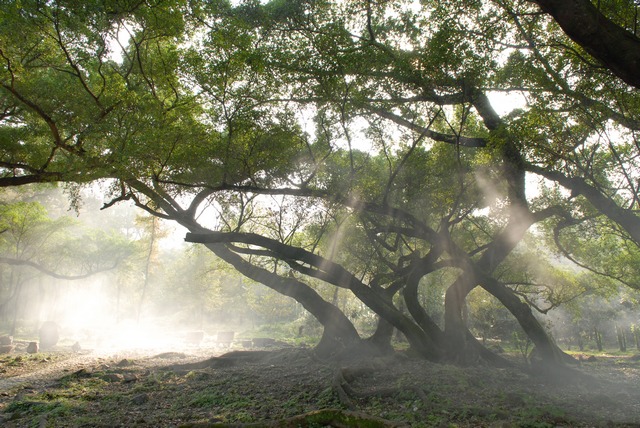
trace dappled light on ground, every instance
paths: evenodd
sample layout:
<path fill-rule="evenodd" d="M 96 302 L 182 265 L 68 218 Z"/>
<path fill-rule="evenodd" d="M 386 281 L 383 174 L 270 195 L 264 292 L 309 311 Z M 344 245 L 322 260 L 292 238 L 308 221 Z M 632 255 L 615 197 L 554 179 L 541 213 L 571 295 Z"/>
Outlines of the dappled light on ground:
<path fill-rule="evenodd" d="M 260 421 L 274 424 L 325 409 L 351 410 L 366 419 L 378 418 L 388 425 L 434 427 L 452 424 L 461 427 L 494 426 L 563 426 L 582 427 L 603 426 L 628 427 L 640 420 L 640 392 L 637 385 L 640 380 L 640 363 L 627 357 L 601 358 L 578 367 L 581 376 L 558 379 L 530 375 L 524 368 L 461 367 L 411 358 L 402 353 L 380 358 L 368 358 L 349 361 L 319 361 L 309 350 L 293 349 L 218 352 L 218 349 L 200 348 L 185 352 L 164 352 L 160 353 L 122 352 L 105 355 L 79 355 L 60 351 L 38 356 L 25 356 L 16 364 L 16 355 L 0 357 L 0 367 L 15 367 L 8 378 L 16 381 L 0 385 L 0 419 L 7 426 L 26 426 L 43 419 L 51 426 L 139 426 L 172 427 L 195 423 L 205 426 L 215 423 L 239 424 Z"/>

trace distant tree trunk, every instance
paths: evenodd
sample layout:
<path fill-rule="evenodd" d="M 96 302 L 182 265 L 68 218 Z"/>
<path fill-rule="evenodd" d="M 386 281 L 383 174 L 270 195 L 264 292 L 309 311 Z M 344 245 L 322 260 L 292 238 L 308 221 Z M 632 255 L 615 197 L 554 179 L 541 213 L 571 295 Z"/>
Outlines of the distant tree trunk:
<path fill-rule="evenodd" d="M 602 335 L 596 326 L 595 328 L 594 326 L 594 339 L 596 343 L 597 348 L 599 352 L 602 352 L 603 350 Z"/>
<path fill-rule="evenodd" d="M 579 349 L 581 352 L 584 351 L 584 343 L 583 341 L 582 336 L 579 332 L 577 335 L 577 341 Z"/>
<path fill-rule="evenodd" d="M 624 329 L 617 324 L 615 324 L 615 328 L 618 342 L 620 351 L 622 352 L 626 352 L 627 350 L 626 337 Z"/>
<path fill-rule="evenodd" d="M 120 310 L 121 290 L 121 285 L 120 281 L 117 282 L 116 291 L 116 299 L 115 318 L 115 322 L 117 325 L 120 321 Z"/>
<path fill-rule="evenodd" d="M 14 308 L 12 322 L 9 335 L 14 336 L 17 330 L 18 319 L 20 312 L 20 307 L 22 303 L 22 293 L 23 285 L 20 273 L 19 275 L 15 275 L 12 269 L 11 280 L 12 282 L 16 281 L 15 282 L 16 291 L 14 295 L 15 300 L 14 301 L 13 310 Z"/>
<path fill-rule="evenodd" d="M 149 218 L 151 222 L 150 229 L 149 245 L 145 261 L 143 286 L 137 310 L 137 320 L 138 324 L 140 321 L 144 303 L 147 294 L 149 283 L 149 279 L 151 272 L 151 265 L 155 248 L 158 223 L 159 220 L 154 215 Z"/>

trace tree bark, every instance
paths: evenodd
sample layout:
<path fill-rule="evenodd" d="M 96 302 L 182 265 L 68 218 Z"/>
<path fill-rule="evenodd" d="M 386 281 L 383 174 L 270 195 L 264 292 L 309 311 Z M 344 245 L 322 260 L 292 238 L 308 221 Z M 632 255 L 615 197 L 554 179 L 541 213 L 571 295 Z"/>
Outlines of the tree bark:
<path fill-rule="evenodd" d="M 445 333 L 446 343 L 445 347 L 448 357 L 463 364 L 472 363 L 480 356 L 479 342 L 469 340 L 468 330 L 463 318 L 463 312 L 466 298 L 471 291 L 479 284 L 487 291 L 499 299 L 517 320 L 527 334 L 535 335 L 538 339 L 531 338 L 534 342 L 538 341 L 541 345 L 541 358 L 549 358 L 553 361 L 557 360 L 557 353 L 555 345 L 551 346 L 546 343 L 551 342 L 548 335 L 533 316 L 529 307 L 523 303 L 511 290 L 494 279 L 490 275 L 505 259 L 522 239 L 529 228 L 536 222 L 551 215 L 554 211 L 552 208 L 533 213 L 524 206 L 517 204 L 511 207 L 511 213 L 508 224 L 495 238 L 491 245 L 485 251 L 477 262 L 467 260 L 459 277 L 449 287 L 445 295 Z M 553 349 L 553 352 L 546 352 L 546 348 Z"/>
<path fill-rule="evenodd" d="M 476 362 L 479 356 L 478 348 L 474 346 L 469 345 L 468 329 L 462 315 L 467 295 L 476 286 L 477 282 L 472 273 L 465 271 L 459 275 L 457 279 L 448 287 L 445 296 L 445 329 L 444 333 L 446 340 L 445 348 L 447 356 L 451 360 L 461 364 L 468 364 Z"/>
<path fill-rule="evenodd" d="M 629 85 L 640 88 L 640 39 L 629 31 L 613 22 L 600 12 L 590 0 L 531 0 L 540 6 L 543 11 L 551 15 L 569 37 L 602 63 L 617 76 Z"/>
<path fill-rule="evenodd" d="M 377 325 L 375 333 L 365 340 L 370 343 L 383 352 L 388 352 L 393 350 L 391 343 L 395 329 L 393 325 L 383 318 L 379 316 Z"/>
<path fill-rule="evenodd" d="M 310 287 L 303 283 L 294 279 L 282 277 L 276 274 L 248 263 L 241 257 L 230 250 L 223 244 L 205 244 L 207 248 L 223 260 L 230 264 L 241 273 L 249 278 L 261 283 L 284 295 L 291 297 L 297 301 L 323 325 L 324 331 L 320 342 L 316 348 L 318 355 L 325 358 L 350 346 L 360 342 L 360 336 L 350 320 L 336 307 L 327 302 Z"/>
<path fill-rule="evenodd" d="M 418 296 L 418 291 L 420 279 L 423 277 L 422 272 L 418 273 L 414 272 L 408 277 L 405 287 L 403 289 L 403 299 L 410 314 L 420 327 L 429 337 L 436 346 L 441 347 L 443 343 L 443 333 L 439 326 L 434 322 L 420 303 Z"/>
<path fill-rule="evenodd" d="M 582 195 L 601 213 L 621 226 L 629 235 L 634 240 L 636 244 L 640 246 L 640 218 L 633 211 L 625 209 L 616 204 L 612 199 L 590 184 L 583 177 L 569 177 L 560 172 L 529 165 L 527 169 L 550 180 L 554 181 L 571 191 L 573 196 Z"/>
<path fill-rule="evenodd" d="M 524 331 L 534 344 L 544 362 L 548 363 L 561 365 L 572 358 L 563 352 L 553 341 L 549 335 L 533 314 L 529 305 L 523 303 L 513 291 L 493 278 L 486 275 L 482 275 L 477 272 L 475 273 L 482 287 L 496 297 L 514 316 Z"/>
<path fill-rule="evenodd" d="M 425 333 L 425 332 L 408 317 L 401 313 L 389 300 L 387 296 L 382 295 L 364 284 L 342 266 L 327 259 L 298 247 L 290 246 L 257 234 L 232 232 L 228 233 L 213 232 L 200 229 L 197 233 L 188 233 L 185 239 L 189 242 L 202 243 L 213 249 L 218 248 L 217 243 L 230 242 L 239 242 L 252 245 L 261 246 L 273 252 L 273 256 L 288 260 L 292 266 L 303 273 L 317 278 L 339 287 L 351 290 L 357 298 L 378 315 L 385 319 L 404 334 L 413 349 L 425 358 L 432 360 L 439 360 L 441 356 L 440 350 Z M 314 268 L 307 268 L 293 263 L 299 261 L 312 266 Z M 272 281 L 277 282 L 278 275 L 272 274 L 276 277 Z M 244 274 L 243 270 L 237 269 Z"/>

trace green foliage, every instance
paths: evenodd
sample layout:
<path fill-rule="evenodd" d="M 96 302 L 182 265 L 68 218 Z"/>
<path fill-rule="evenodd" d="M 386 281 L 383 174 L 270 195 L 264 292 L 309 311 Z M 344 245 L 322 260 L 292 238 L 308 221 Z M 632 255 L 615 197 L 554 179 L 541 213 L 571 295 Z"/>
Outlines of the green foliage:
<path fill-rule="evenodd" d="M 112 179 L 111 202 L 126 200 L 200 233 L 206 224 L 223 231 L 254 232 L 295 247 L 302 247 L 339 264 L 376 292 L 393 283 L 401 285 L 426 254 L 437 254 L 423 274 L 439 273 L 424 281 L 420 297 L 435 303 L 428 312 L 438 317 L 442 312 L 441 291 L 474 262 L 508 287 L 506 292 L 545 312 L 542 302 L 555 307 L 595 289 L 610 290 L 615 282 L 638 288 L 638 245 L 619 213 L 636 216 L 640 96 L 606 72 L 530 2 L 429 1 L 409 2 L 246 1 L 234 6 L 229 1 L 191 2 L 180 0 L 115 3 L 23 0 L 6 2 L 0 13 L 0 173 L 3 185 L 59 181 L 76 184 Z M 128 260 L 119 271 L 119 289 L 146 296 L 149 268 L 164 269 L 147 252 L 144 287 L 138 287 L 141 260 L 130 257 L 136 250 L 118 233 L 82 232 L 68 219 L 50 220 L 41 205 L 23 202 L 0 205 L 0 246 L 11 256 L 57 267 L 70 264 L 91 272 L 109 261 Z M 201 317 L 240 303 L 270 322 L 278 317 L 298 319 L 298 306 L 271 292 L 262 292 L 224 271 L 213 261 L 194 249 L 172 266 L 154 299 L 160 309 L 182 299 L 183 309 Z M 301 278 L 354 319 L 369 323 L 371 312 L 359 301 L 341 296 L 318 278 L 320 267 L 248 245 L 230 248 L 253 264 L 279 274 Z M 600 10 L 624 28 L 636 27 L 630 2 L 603 1 Z M 485 331 L 503 308 L 492 301 L 471 295 L 479 330 Z M 517 244 L 525 233 L 504 237 L 518 220 L 519 213 L 538 215 L 531 237 L 545 242 Z M 535 198 L 525 192 L 528 170 L 555 180 Z M 497 92 L 524 99 L 518 109 L 497 112 L 490 96 Z M 591 189 L 601 200 L 581 189 L 568 196 L 560 187 L 576 182 Z M 600 282 L 566 266 L 565 259 L 605 279 Z M 70 186 L 74 207 L 78 208 L 77 190 Z M 497 268 L 486 261 L 496 250 Z M 545 208 L 554 208 L 550 218 L 540 215 Z"/>

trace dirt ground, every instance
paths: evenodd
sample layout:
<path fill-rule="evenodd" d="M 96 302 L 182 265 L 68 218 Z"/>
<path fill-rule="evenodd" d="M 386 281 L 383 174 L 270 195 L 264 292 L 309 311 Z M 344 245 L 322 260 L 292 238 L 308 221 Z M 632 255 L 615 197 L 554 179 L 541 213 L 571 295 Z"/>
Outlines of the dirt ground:
<path fill-rule="evenodd" d="M 324 409 L 350 410 L 361 419 L 361 426 L 464 427 L 544 427 L 567 426 L 602 427 L 640 427 L 640 361 L 632 357 L 597 356 L 595 361 L 584 362 L 575 369 L 580 375 L 548 377 L 531 376 L 525 368 L 464 367 L 426 362 L 400 353 L 389 357 L 339 362 L 318 361 L 310 350 L 298 348 L 243 350 L 189 348 L 176 352 L 123 351 L 104 354 L 88 351 L 73 352 L 69 349 L 58 349 L 48 353 L 26 354 L 20 342 L 13 353 L 0 355 L 0 427 L 156 427 L 201 426 L 283 426 L 286 419 Z M 288 426 L 346 426 L 327 422 L 305 423 L 306 418 Z"/>

